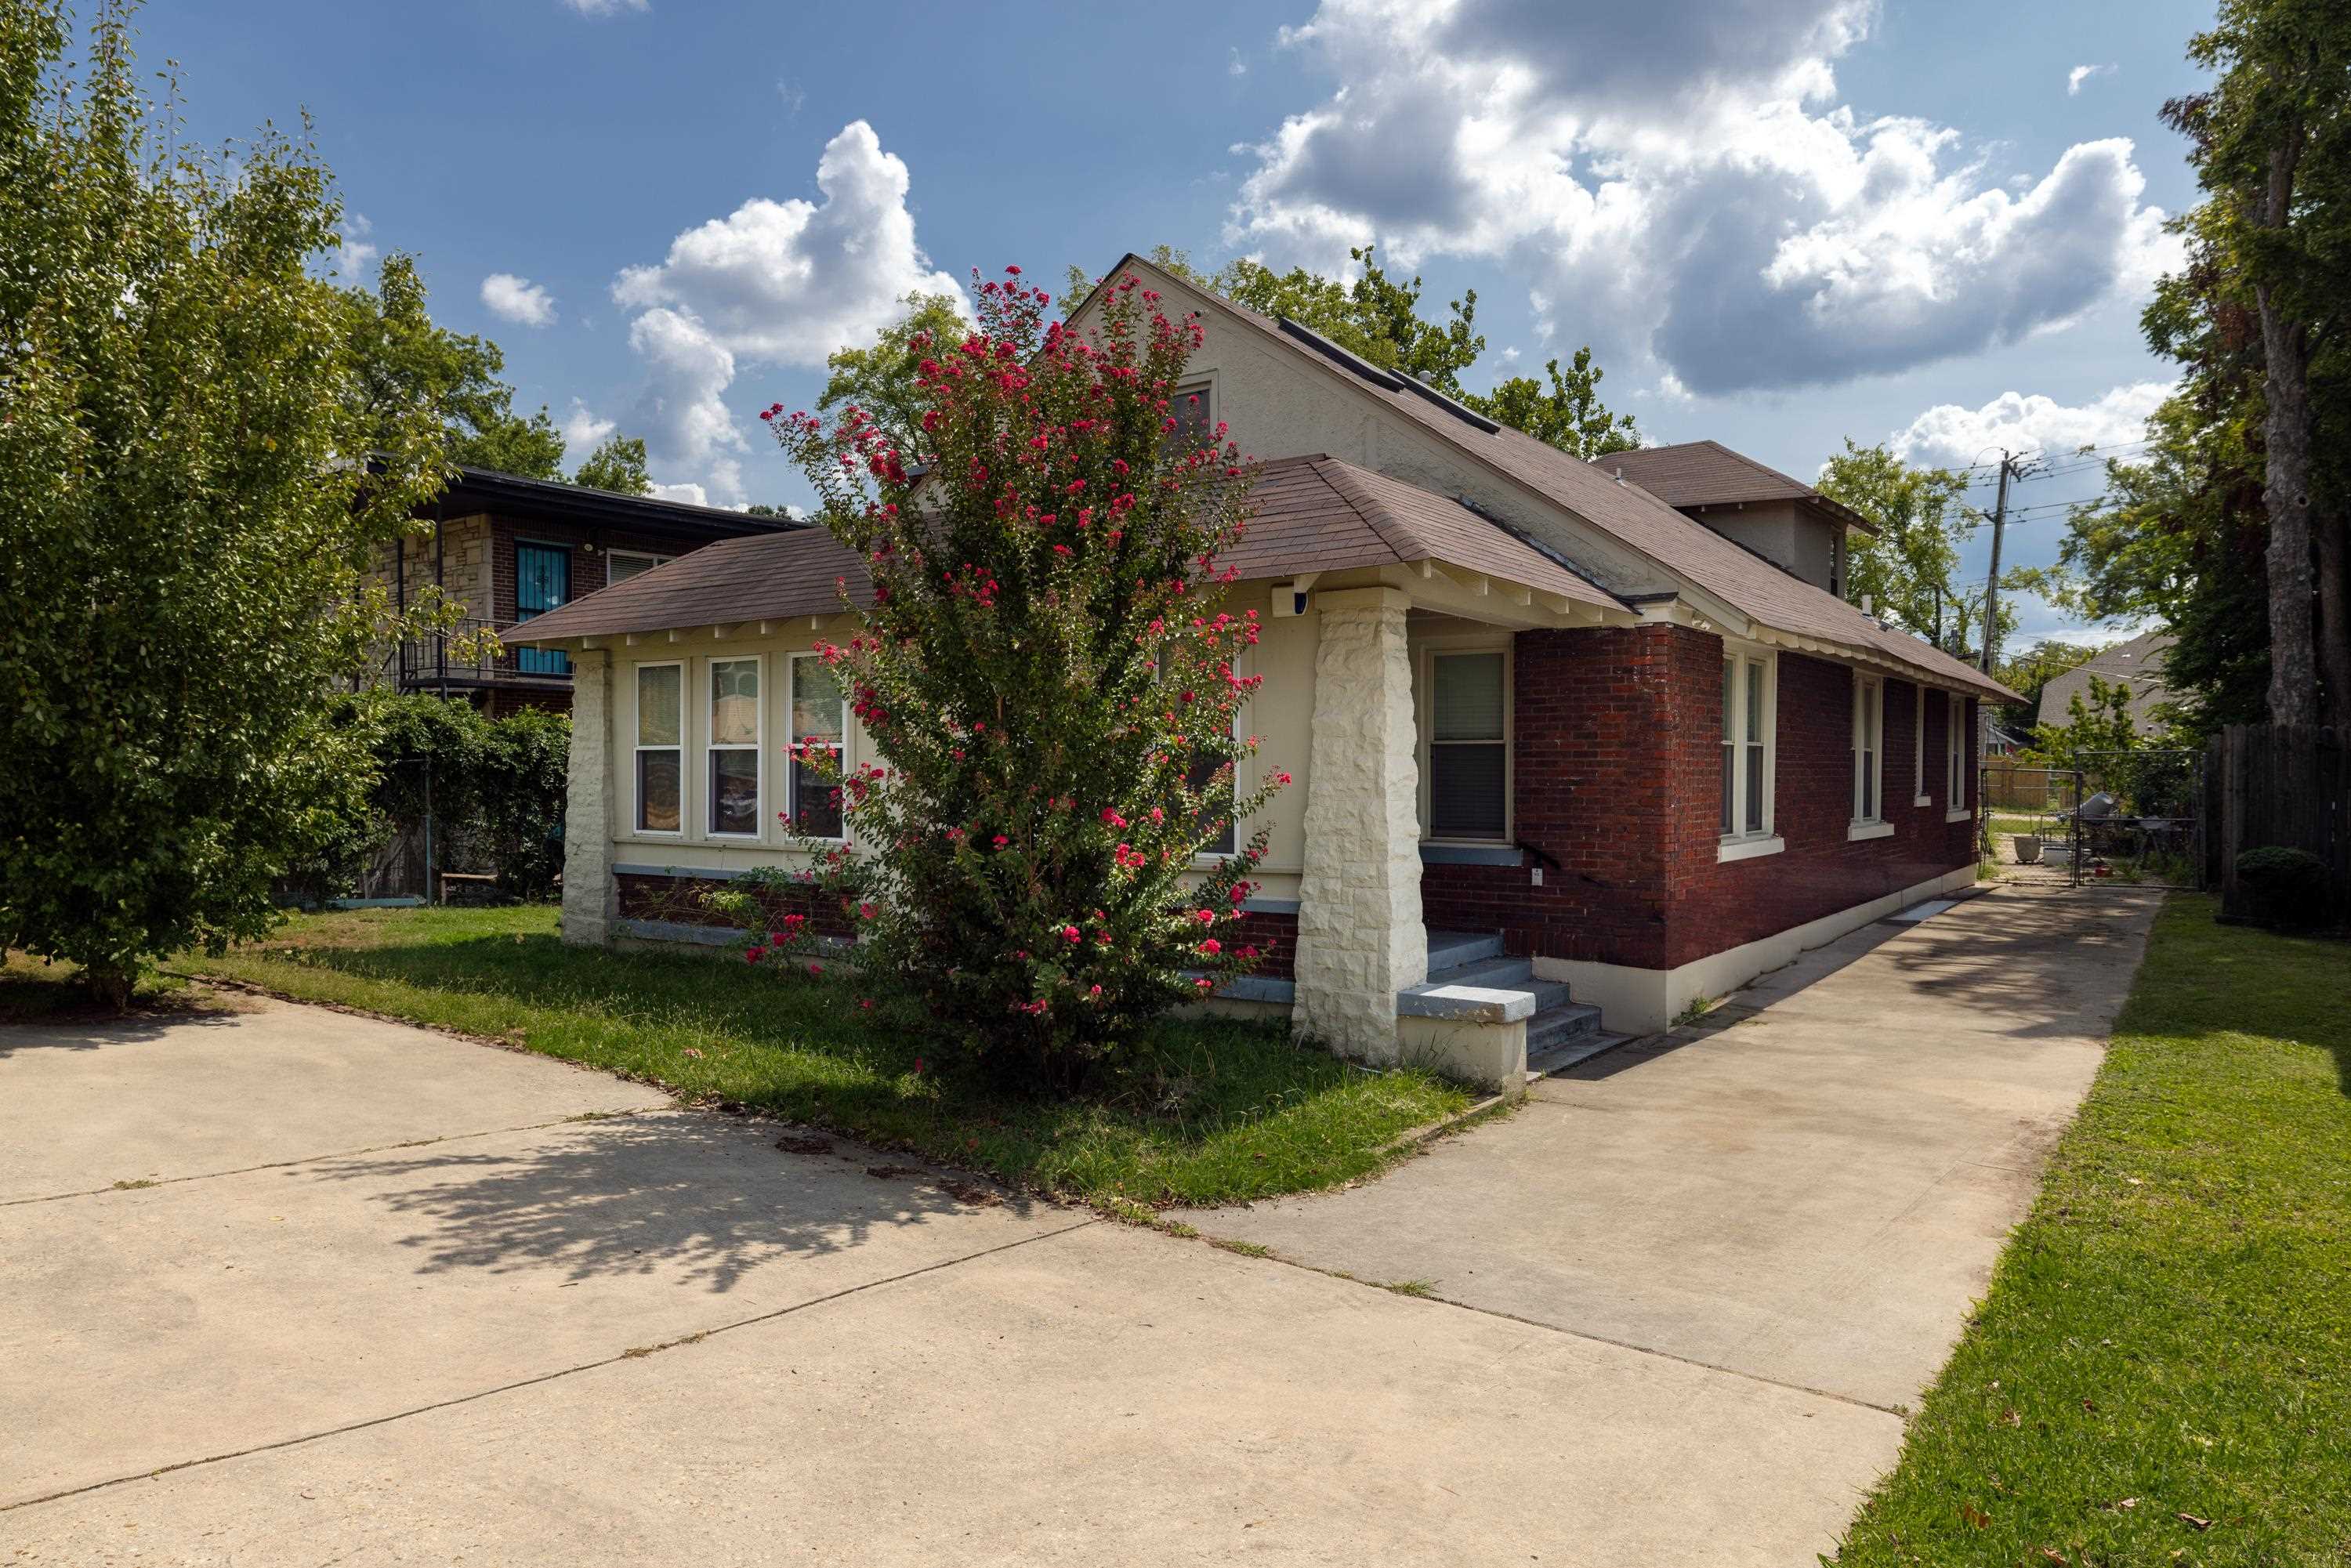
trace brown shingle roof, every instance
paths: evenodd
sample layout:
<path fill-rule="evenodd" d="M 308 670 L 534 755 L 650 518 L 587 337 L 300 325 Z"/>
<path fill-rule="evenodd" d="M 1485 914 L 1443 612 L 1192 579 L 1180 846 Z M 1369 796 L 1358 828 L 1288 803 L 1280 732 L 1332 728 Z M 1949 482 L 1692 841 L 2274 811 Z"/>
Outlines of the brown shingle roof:
<path fill-rule="evenodd" d="M 1189 287 L 1285 350 L 1327 370 L 1489 468 L 1551 499 L 1687 582 L 1770 628 L 1793 636 L 1859 650 L 1904 664 L 1938 682 L 2014 703 L 2022 699 L 1979 671 L 1909 634 L 1887 630 L 1853 606 L 1698 523 L 1640 486 L 1506 425 L 1489 432 L 1414 390 L 1370 379 L 1283 331 L 1279 322 L 1193 286 Z M 1130 254 L 1106 277 L 1152 264 Z M 1577 545 L 1572 537 L 1541 540 L 1572 556 Z M 1528 532 L 1542 534 L 1535 519 L 1527 520 Z"/>
<path fill-rule="evenodd" d="M 1462 506 L 1400 481 L 1318 454 L 1267 463 L 1253 497 L 1259 509 L 1241 539 L 1222 559 L 1248 580 L 1438 560 L 1593 607 L 1624 611 L 1625 602 Z M 841 609 L 840 581 L 847 580 L 854 604 L 871 604 L 871 586 L 859 558 L 821 529 L 801 528 L 777 535 L 716 544 L 559 608 L 517 629 L 509 640 L 540 642 L 830 613 Z"/>
<path fill-rule="evenodd" d="M 1614 452 L 1593 460 L 1593 465 L 1614 475 L 1616 471 L 1676 508 L 1751 500 L 1810 498 L 1817 494 L 1814 488 L 1708 439 L 1696 442 Z"/>
<path fill-rule="evenodd" d="M 2090 678 L 2095 675 L 2109 685 L 2126 685 L 2133 693 L 2127 707 L 2135 727 L 2145 732 L 2156 728 L 2156 707 L 2176 699 L 2166 685 L 2166 656 L 2177 639 L 2168 632 L 2149 632 L 2102 651 L 2082 664 L 2055 677 L 2043 690 L 2038 709 L 2039 724 L 2062 727 L 2068 722 L 2072 697 L 2077 695 L 2088 701 Z"/>

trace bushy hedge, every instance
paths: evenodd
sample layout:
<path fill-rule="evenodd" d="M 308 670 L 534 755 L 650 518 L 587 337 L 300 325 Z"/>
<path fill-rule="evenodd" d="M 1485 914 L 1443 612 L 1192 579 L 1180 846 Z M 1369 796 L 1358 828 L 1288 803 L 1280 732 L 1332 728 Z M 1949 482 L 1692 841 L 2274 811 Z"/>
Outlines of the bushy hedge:
<path fill-rule="evenodd" d="M 2235 861 L 2236 875 L 2252 894 L 2254 916 L 2272 925 L 2303 929 L 2324 922 L 2329 904 L 2328 868 L 2317 856 L 2298 848 L 2267 846 L 2242 852 Z"/>
<path fill-rule="evenodd" d="M 502 892 L 530 899 L 550 892 L 561 866 L 570 724 L 568 716 L 530 709 L 493 720 L 466 704 L 429 695 L 371 693 L 347 698 L 336 706 L 334 725 L 362 735 L 375 772 L 363 811 L 348 819 L 315 861 L 291 880 L 291 891 L 307 900 L 342 896 L 356 887 L 369 862 L 400 833 L 423 824 L 429 809 L 435 825 L 436 861 L 441 870 L 486 870 L 496 873 Z"/>

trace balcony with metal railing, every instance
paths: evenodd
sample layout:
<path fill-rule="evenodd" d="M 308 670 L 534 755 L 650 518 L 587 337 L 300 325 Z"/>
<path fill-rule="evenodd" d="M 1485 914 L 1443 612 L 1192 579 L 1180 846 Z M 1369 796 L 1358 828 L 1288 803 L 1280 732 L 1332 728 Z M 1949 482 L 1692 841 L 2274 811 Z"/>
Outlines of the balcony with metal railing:
<path fill-rule="evenodd" d="M 507 640 L 523 623 L 466 618 L 442 630 L 402 641 L 398 652 L 398 682 L 403 691 L 494 686 L 567 690 L 573 677 L 568 655 L 561 651 L 513 646 Z"/>

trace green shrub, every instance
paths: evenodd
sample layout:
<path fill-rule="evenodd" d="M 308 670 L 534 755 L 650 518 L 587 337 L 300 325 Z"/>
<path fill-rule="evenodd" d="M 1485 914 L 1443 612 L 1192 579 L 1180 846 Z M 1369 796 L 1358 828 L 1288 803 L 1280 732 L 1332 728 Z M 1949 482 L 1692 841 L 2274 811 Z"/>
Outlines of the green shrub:
<path fill-rule="evenodd" d="M 2325 920 L 2329 902 L 2328 875 L 2325 863 L 2311 852 L 2294 848 L 2267 845 L 2238 855 L 2235 864 L 2238 878 L 2252 894 L 2253 914 L 2266 923 L 2297 928 L 2317 925 Z"/>

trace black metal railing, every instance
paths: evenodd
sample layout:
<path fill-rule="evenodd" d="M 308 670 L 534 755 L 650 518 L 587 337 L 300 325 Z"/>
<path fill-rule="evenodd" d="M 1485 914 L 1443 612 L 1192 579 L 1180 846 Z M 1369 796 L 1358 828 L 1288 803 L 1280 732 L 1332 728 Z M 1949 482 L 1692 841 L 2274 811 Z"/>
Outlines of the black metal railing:
<path fill-rule="evenodd" d="M 459 685 L 510 684 L 523 685 L 568 685 L 572 676 L 568 656 L 559 651 L 515 646 L 512 639 L 526 623 L 500 622 L 468 617 L 443 630 L 402 641 L 399 649 L 399 679 L 402 688 L 428 688 L 440 684 Z"/>

